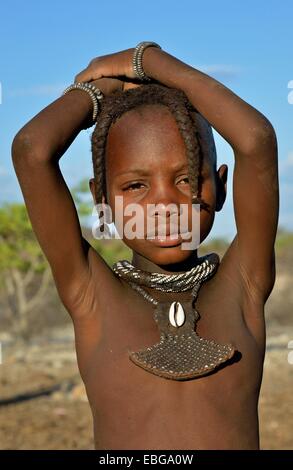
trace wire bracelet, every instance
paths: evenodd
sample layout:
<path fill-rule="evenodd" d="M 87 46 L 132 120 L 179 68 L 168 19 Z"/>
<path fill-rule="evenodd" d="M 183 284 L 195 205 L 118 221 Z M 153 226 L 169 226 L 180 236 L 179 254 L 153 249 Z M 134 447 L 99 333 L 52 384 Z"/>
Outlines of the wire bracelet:
<path fill-rule="evenodd" d="M 92 118 L 94 122 L 96 121 L 99 110 L 99 101 L 101 101 L 104 97 L 102 91 L 98 88 L 87 82 L 79 82 L 73 84 L 69 86 L 64 90 L 62 95 L 64 95 L 69 92 L 75 89 L 79 89 L 84 91 L 88 93 L 92 100 L 93 104 L 93 116 Z"/>

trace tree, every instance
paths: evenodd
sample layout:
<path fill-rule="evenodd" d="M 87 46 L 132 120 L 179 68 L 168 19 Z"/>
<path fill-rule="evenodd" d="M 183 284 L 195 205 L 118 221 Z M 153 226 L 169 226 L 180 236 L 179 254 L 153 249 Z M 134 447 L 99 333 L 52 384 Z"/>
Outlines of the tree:
<path fill-rule="evenodd" d="M 51 270 L 34 233 L 24 204 L 14 203 L 5 203 L 0 208 L 0 288 L 5 294 L 5 301 L 7 305 L 14 335 L 19 339 L 28 340 L 31 323 L 30 313 L 42 305 L 49 287 L 52 282 Z M 108 240 L 102 241 L 93 239 L 89 226 L 90 217 L 92 213 L 93 203 L 89 189 L 88 180 L 84 179 L 70 191 L 72 195 L 79 215 L 83 233 L 93 246 L 104 258 L 109 264 L 113 264 L 117 259 L 125 258 L 130 252 L 120 240 Z"/>
<path fill-rule="evenodd" d="M 28 313 L 33 309 L 41 305 L 50 282 L 52 278 L 49 266 L 32 229 L 28 216 L 25 205 L 21 204 L 11 204 L 7 203 L 0 207 L 0 287 L 5 291 L 12 320 L 13 333 L 17 335 L 19 339 L 28 339 L 29 329 Z"/>
<path fill-rule="evenodd" d="M 77 208 L 78 214 L 80 218 L 84 218 L 91 215 L 93 207 L 93 202 L 89 188 L 89 183 L 87 178 L 83 179 L 76 185 L 70 190 L 76 206 Z"/>

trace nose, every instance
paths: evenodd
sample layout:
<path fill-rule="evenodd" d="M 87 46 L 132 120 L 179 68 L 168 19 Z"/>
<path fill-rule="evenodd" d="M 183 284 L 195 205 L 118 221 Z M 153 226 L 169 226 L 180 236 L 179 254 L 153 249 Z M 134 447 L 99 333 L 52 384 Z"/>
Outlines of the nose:
<path fill-rule="evenodd" d="M 178 195 L 173 187 L 168 182 L 161 179 L 161 180 L 155 187 L 154 185 L 151 192 L 149 195 L 150 198 L 149 203 L 151 206 L 149 214 L 152 218 L 156 216 L 160 218 L 160 216 L 169 217 L 174 214 L 178 214 L 179 207 L 180 205 Z"/>
<path fill-rule="evenodd" d="M 161 201 L 156 203 L 155 204 L 156 208 L 155 206 L 152 216 L 156 216 L 160 217 L 163 215 L 169 218 L 170 216 L 174 214 L 178 214 L 178 206 L 175 202 L 165 201 L 167 202 Z"/>

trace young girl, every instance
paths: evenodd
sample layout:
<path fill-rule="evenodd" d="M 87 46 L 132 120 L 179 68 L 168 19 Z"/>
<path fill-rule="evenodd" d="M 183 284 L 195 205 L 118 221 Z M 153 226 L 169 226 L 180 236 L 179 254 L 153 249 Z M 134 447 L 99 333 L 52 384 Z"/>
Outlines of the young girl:
<path fill-rule="evenodd" d="M 43 110 L 18 132 L 12 146 L 13 161 L 34 230 L 49 262 L 60 297 L 73 320 L 79 369 L 86 388 L 93 416 L 95 449 L 259 449 L 258 410 L 265 347 L 264 307 L 275 282 L 274 245 L 277 227 L 279 203 L 276 135 L 271 124 L 263 115 L 216 80 L 175 58 L 153 43 L 141 46 L 139 58 L 136 47 L 96 58 L 75 79 L 76 89 L 67 92 Z M 123 197 L 123 209 L 129 204 L 139 205 L 143 210 L 143 223 L 150 217 L 155 223 L 156 231 L 154 238 L 146 236 L 134 238 L 123 235 L 123 240 L 133 251 L 132 263 L 118 262 L 112 270 L 82 236 L 74 204 L 59 168 L 59 160 L 80 131 L 92 125 L 94 96 L 81 86 L 99 88 L 103 94 L 92 139 L 94 178 L 89 181 L 95 203 L 108 203 L 114 213 L 116 197 Z M 210 234 L 216 212 L 221 210 L 226 196 L 227 164 L 217 168 L 215 147 L 210 126 L 214 127 L 232 147 L 234 152 L 233 195 L 237 234 L 219 264 L 216 253 L 200 258 L 196 249 L 182 249 L 183 236 L 171 237 L 172 227 L 170 211 L 162 223 L 168 232 L 166 238 L 158 237 L 161 213 L 157 209 L 149 216 L 146 206 L 157 203 L 162 208 L 187 206 L 189 228 L 194 203 L 200 204 L 200 243 Z M 131 217 L 123 212 L 123 229 Z"/>

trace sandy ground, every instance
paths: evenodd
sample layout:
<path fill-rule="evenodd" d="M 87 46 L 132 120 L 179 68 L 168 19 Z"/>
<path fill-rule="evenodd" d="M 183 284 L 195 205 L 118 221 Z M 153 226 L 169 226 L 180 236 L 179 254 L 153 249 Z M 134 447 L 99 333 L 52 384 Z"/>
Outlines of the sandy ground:
<path fill-rule="evenodd" d="M 0 400 L 9 399 L 30 393 L 48 393 L 55 387 L 53 393 L 29 400 L 0 406 L 0 449 L 93 449 L 92 426 L 92 419 L 84 388 L 78 373 L 73 340 L 67 337 L 67 341 L 33 346 L 23 349 L 3 348 L 3 363 L 0 367 Z M 261 449 L 293 449 L 293 410 L 292 403 L 293 365 L 288 364 L 288 343 L 293 337 L 293 330 L 284 332 L 284 328 L 281 333 L 277 331 L 274 336 L 268 337 L 263 383 L 259 407 L 261 438 Z"/>

